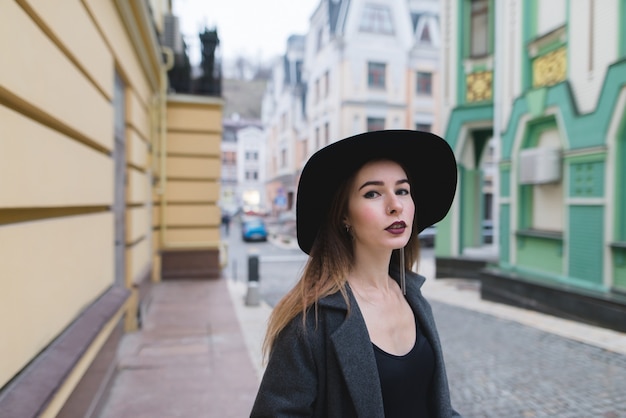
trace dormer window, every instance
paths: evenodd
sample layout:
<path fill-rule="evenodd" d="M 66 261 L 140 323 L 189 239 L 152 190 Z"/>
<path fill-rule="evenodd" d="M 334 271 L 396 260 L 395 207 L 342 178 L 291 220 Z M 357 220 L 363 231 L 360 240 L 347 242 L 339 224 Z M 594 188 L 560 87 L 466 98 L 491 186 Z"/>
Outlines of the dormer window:
<path fill-rule="evenodd" d="M 393 35 L 394 31 L 392 17 L 390 8 L 387 6 L 376 4 L 365 4 L 362 15 L 359 28 L 360 32 L 367 32 L 380 34 Z"/>
<path fill-rule="evenodd" d="M 421 42 L 430 44 L 431 42 L 431 37 L 430 32 L 429 25 L 424 25 L 424 26 L 423 30 L 419 39 L 420 41 Z"/>

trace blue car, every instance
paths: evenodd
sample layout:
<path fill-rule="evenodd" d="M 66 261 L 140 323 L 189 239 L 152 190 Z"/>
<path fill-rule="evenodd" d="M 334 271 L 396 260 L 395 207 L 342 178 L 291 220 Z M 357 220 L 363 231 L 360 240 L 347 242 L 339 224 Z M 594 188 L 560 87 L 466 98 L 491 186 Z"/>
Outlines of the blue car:
<path fill-rule="evenodd" d="M 242 237 L 243 241 L 247 242 L 252 241 L 266 241 L 268 237 L 268 233 L 265 221 L 261 218 L 257 217 L 244 217 L 242 220 Z"/>

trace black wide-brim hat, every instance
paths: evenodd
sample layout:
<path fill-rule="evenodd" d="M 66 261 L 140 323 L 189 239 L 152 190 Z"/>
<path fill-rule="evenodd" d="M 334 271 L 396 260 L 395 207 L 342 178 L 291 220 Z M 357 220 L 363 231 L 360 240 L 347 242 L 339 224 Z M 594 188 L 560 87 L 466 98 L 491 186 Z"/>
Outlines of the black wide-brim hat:
<path fill-rule="evenodd" d="M 296 211 L 297 237 L 299 246 L 305 253 L 309 254 L 318 233 L 329 212 L 332 200 L 340 184 L 368 162 L 377 159 L 388 159 L 400 163 L 407 172 L 411 182 L 411 194 L 416 205 L 417 229 L 413 234 L 418 234 L 426 228 L 438 222 L 446 216 L 454 199 L 457 182 L 457 168 L 454 154 L 448 143 L 440 137 L 432 133 L 408 130 L 385 130 L 363 133 L 335 142 L 321 149 L 311 156 L 305 165 L 300 176 L 297 192 Z"/>

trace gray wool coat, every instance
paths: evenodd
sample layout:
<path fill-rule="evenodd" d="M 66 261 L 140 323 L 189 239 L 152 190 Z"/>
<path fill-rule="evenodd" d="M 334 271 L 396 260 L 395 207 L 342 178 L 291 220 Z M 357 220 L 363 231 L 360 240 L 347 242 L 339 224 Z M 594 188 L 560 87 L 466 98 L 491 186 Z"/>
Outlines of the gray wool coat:
<path fill-rule="evenodd" d="M 319 300 L 317 311 L 317 328 L 314 308 L 309 310 L 304 328 L 301 316 L 297 316 L 277 338 L 270 357 L 250 417 L 259 417 L 380 418 L 384 417 L 383 403 L 377 366 L 370 338 L 364 320 L 353 294 L 348 288 L 350 303 L 350 313 L 340 292 Z M 460 417 L 452 408 L 441 346 L 431 308 L 419 290 L 426 279 L 414 273 L 407 271 L 406 278 L 407 292 L 406 297 L 420 324 L 421 330 L 432 346 L 435 356 L 435 365 L 431 405 L 432 416 L 437 418 Z M 392 273 L 392 277 L 397 280 L 397 274 Z"/>

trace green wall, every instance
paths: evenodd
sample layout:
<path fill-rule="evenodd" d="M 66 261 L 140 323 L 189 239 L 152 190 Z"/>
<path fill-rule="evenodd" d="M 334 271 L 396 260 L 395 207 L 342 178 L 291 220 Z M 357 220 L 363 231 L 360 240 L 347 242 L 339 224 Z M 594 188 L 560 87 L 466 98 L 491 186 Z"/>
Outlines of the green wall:
<path fill-rule="evenodd" d="M 626 292 L 626 248 L 613 248 L 613 262 L 614 284 L 615 288 L 619 289 L 624 292 Z"/>
<path fill-rule="evenodd" d="M 615 224 L 614 241 L 626 242 L 626 110 L 625 108 L 621 125 L 616 143 L 617 147 L 616 151 L 615 184 L 615 216 L 614 218 Z"/>
<path fill-rule="evenodd" d="M 444 219 L 437 223 L 437 233 L 435 243 L 435 255 L 443 257 L 452 257 L 454 254 L 452 247 L 452 219 L 449 213 Z"/>
<path fill-rule="evenodd" d="M 532 196 L 527 187 L 520 190 L 519 201 L 501 203 L 499 209 L 500 267 L 528 273 L 548 280 L 555 279 L 598 289 L 603 283 L 605 241 L 617 241 L 612 250 L 613 287 L 626 290 L 626 190 L 626 114 L 618 135 L 616 153 L 617 159 L 614 173 L 607 172 L 607 137 L 621 91 L 626 87 L 626 8 L 626 0 L 619 0 L 621 21 L 619 51 L 621 59 L 608 67 L 599 95 L 596 109 L 587 113 L 581 113 L 577 106 L 569 80 L 552 86 L 535 89 L 530 88 L 530 59 L 523 48 L 523 92 L 515 101 L 501 133 L 500 197 L 505 199 L 515 196 L 515 186 L 510 185 L 515 138 L 522 128 L 523 146 L 532 146 L 532 125 L 540 126 L 551 118 L 564 141 L 564 189 L 568 199 L 574 199 L 566 205 L 568 220 L 562 239 L 532 233 L 519 233 L 516 237 L 516 265 L 511 265 L 509 257 L 511 246 L 509 241 L 511 220 L 515 229 L 523 229 L 529 222 L 524 212 L 532 203 Z M 458 42 L 461 46 L 458 59 L 459 77 L 458 83 L 459 107 L 452 110 L 444 137 L 456 151 L 462 152 L 459 141 L 472 141 L 462 137 L 463 128 L 475 124 L 490 125 L 493 120 L 493 103 L 464 104 L 465 79 L 462 65 L 467 49 L 467 40 L 463 35 L 468 23 L 469 0 L 458 0 L 460 27 Z M 452 233 L 457 233 L 461 248 L 473 245 L 475 211 L 479 208 L 475 186 L 478 174 L 474 170 L 461 170 L 459 197 L 459 231 L 453 231 L 450 216 L 439 223 L 436 255 L 452 255 Z M 614 236 L 604 237 L 606 207 L 601 202 L 607 195 L 605 177 L 615 175 L 615 200 L 606 204 L 615 205 Z M 536 37 L 533 19 L 537 0 L 524 2 L 524 45 Z M 511 203 L 517 203 L 520 219 L 511 219 Z M 558 115 L 546 118 L 545 113 L 548 108 L 559 108 Z M 565 40 L 566 47 L 574 47 Z"/>
<path fill-rule="evenodd" d="M 603 281 L 603 254 L 604 206 L 578 205 L 571 205 L 569 209 L 569 225 L 568 223 L 569 237 L 568 243 L 569 251 L 568 257 L 569 263 L 569 276 L 591 284 L 602 285 Z"/>
<path fill-rule="evenodd" d="M 483 104 L 485 105 L 480 105 L 465 107 L 459 107 L 454 109 L 451 113 L 444 137 L 455 151 L 459 141 L 461 140 L 460 136 L 461 128 L 471 122 L 483 122 L 491 125 L 493 122 L 493 104 Z M 469 141 L 470 137 L 465 139 Z"/>
<path fill-rule="evenodd" d="M 561 240 L 527 236 L 517 236 L 517 266 L 527 271 L 543 275 L 553 275 L 557 277 L 563 276 L 563 244 Z"/>
<path fill-rule="evenodd" d="M 607 75 L 604 81 L 596 110 L 586 114 L 580 114 L 574 102 L 569 82 L 563 82 L 545 89 L 546 93 L 538 111 L 543 111 L 548 107 L 558 107 L 560 111 L 562 124 L 558 127 L 565 131 L 571 150 L 604 145 L 607 135 L 610 121 L 613 116 L 621 89 L 626 85 L 626 59 L 611 65 L 607 70 Z M 528 97 L 534 97 L 533 106 L 537 106 L 536 97 L 524 95 L 515 100 L 510 118 L 502 136 L 502 159 L 511 159 L 515 136 L 519 126 L 522 116 L 530 113 L 530 106 Z"/>
<path fill-rule="evenodd" d="M 620 19 L 622 23 L 619 27 L 620 29 L 618 51 L 620 57 L 625 58 L 626 56 L 626 0 L 620 0 L 619 7 L 619 11 Z"/>
<path fill-rule="evenodd" d="M 510 204 L 503 204 L 500 206 L 499 223 L 499 247 L 500 245 L 499 253 L 499 257 L 501 265 L 505 266 L 509 266 L 510 262 Z"/>
<path fill-rule="evenodd" d="M 571 163 L 570 166 L 569 196 L 574 197 L 585 197 L 589 198 L 596 197 L 604 197 L 604 177 L 605 165 L 604 161 L 598 161 L 596 162 L 589 162 Z"/>
<path fill-rule="evenodd" d="M 481 209 L 482 195 L 480 188 L 481 180 L 481 170 L 469 170 L 462 167 L 461 172 L 461 238 L 460 240 L 461 244 L 460 253 L 464 248 L 480 246 L 481 230 L 481 223 L 476 221 L 482 219 Z"/>

